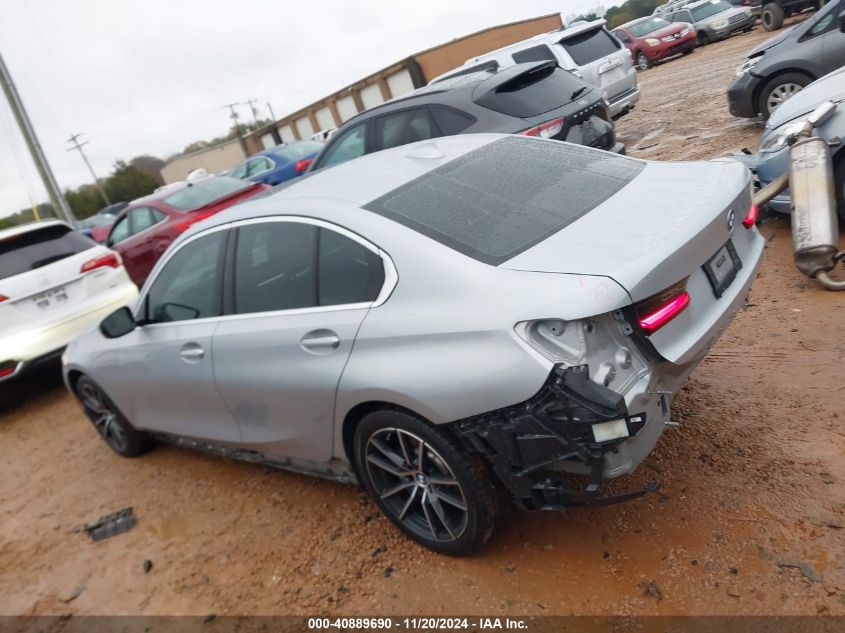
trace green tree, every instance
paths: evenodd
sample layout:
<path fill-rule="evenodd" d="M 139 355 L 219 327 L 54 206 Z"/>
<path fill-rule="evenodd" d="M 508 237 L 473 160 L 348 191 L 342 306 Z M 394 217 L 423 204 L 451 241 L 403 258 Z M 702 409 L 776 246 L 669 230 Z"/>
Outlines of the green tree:
<path fill-rule="evenodd" d="M 150 174 L 133 165 L 118 161 L 115 165 L 114 170 L 104 183 L 104 188 L 111 202 L 127 201 L 128 202 L 151 193 L 160 185 L 160 181 Z"/>

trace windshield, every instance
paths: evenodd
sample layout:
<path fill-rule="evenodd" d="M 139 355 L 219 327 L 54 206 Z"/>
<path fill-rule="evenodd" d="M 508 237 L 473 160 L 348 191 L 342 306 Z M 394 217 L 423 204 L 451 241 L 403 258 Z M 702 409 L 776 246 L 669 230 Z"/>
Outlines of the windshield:
<path fill-rule="evenodd" d="M 4 279 L 45 266 L 94 247 L 95 243 L 85 236 L 62 224 L 53 224 L 0 240 L 0 279 Z"/>
<path fill-rule="evenodd" d="M 695 7 L 691 9 L 692 16 L 695 22 L 703 20 L 716 14 L 732 8 L 730 4 L 721 0 L 712 0 L 706 4 Z"/>
<path fill-rule="evenodd" d="M 229 177 L 224 176 L 211 178 L 189 184 L 184 188 L 164 198 L 163 202 L 179 211 L 190 211 L 198 209 L 222 198 L 227 197 L 251 187 L 253 183 Z"/>
<path fill-rule="evenodd" d="M 277 147 L 271 150 L 271 153 L 286 160 L 291 162 L 299 160 L 309 154 L 317 152 L 325 145 L 316 141 L 302 141 Z"/>
<path fill-rule="evenodd" d="M 650 18 L 630 26 L 629 29 L 630 33 L 635 37 L 641 37 L 658 30 L 670 26 L 668 22 L 662 18 Z"/>

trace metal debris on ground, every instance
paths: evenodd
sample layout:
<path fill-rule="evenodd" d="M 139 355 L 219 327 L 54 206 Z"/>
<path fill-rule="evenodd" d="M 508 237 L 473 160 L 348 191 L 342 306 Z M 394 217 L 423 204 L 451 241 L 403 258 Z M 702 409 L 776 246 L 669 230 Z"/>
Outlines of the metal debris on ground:
<path fill-rule="evenodd" d="M 796 568 L 808 579 L 812 582 L 822 582 L 823 578 L 813 567 L 810 563 L 790 560 L 781 560 L 777 563 L 779 567 Z"/>
<path fill-rule="evenodd" d="M 96 521 L 85 525 L 85 529 L 89 534 L 93 541 L 97 541 L 112 537 L 128 531 L 136 525 L 136 521 L 134 516 L 132 507 L 128 507 L 118 511 L 101 517 Z"/>

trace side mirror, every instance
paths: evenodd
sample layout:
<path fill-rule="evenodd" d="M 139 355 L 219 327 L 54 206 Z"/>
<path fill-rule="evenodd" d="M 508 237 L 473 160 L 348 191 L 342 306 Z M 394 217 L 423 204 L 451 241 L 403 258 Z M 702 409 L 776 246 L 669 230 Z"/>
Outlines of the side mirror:
<path fill-rule="evenodd" d="M 845 11 L 843 11 L 838 14 L 839 30 L 844 33 L 845 33 Z"/>
<path fill-rule="evenodd" d="M 102 334 L 107 338 L 113 339 L 121 337 L 136 329 L 137 325 L 130 309 L 124 306 L 107 316 L 100 324 L 99 328 Z"/>

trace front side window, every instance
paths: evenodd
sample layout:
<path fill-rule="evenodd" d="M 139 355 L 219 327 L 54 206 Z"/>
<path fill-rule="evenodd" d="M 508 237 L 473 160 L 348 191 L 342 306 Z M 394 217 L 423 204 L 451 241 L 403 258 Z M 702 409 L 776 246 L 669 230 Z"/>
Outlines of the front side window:
<path fill-rule="evenodd" d="M 167 262 L 154 281 L 147 296 L 146 316 L 148 321 L 153 323 L 182 321 L 219 316 L 221 303 L 222 252 L 227 231 L 219 230 L 208 235 L 192 240 L 179 249 Z"/>
<path fill-rule="evenodd" d="M 365 154 L 366 124 L 362 122 L 345 133 L 332 144 L 327 149 L 323 158 L 319 161 L 318 168 L 328 167 L 337 164 L 359 157 Z"/>
<path fill-rule="evenodd" d="M 708 3 L 695 7 L 691 9 L 692 15 L 695 21 L 701 21 L 714 15 L 732 8 L 732 5 L 722 0 L 711 0 Z"/>
<path fill-rule="evenodd" d="M 238 230 L 234 276 L 234 312 L 243 314 L 370 302 L 376 299 L 384 283 L 385 275 L 382 259 L 375 253 L 357 242 L 332 230 L 301 222 L 266 222 L 242 226 Z"/>
<path fill-rule="evenodd" d="M 425 108 L 415 108 L 377 118 L 375 123 L 376 141 L 376 146 L 381 149 L 391 148 L 439 136 L 432 125 Z"/>
<path fill-rule="evenodd" d="M 580 66 L 588 64 L 619 50 L 619 44 L 603 27 L 593 30 L 578 34 L 561 41 L 560 45 L 568 52 L 576 64 Z"/>
<path fill-rule="evenodd" d="M 108 245 L 114 245 L 123 241 L 129 237 L 131 233 L 130 229 L 129 216 L 126 215 L 115 223 L 108 237 Z"/>

